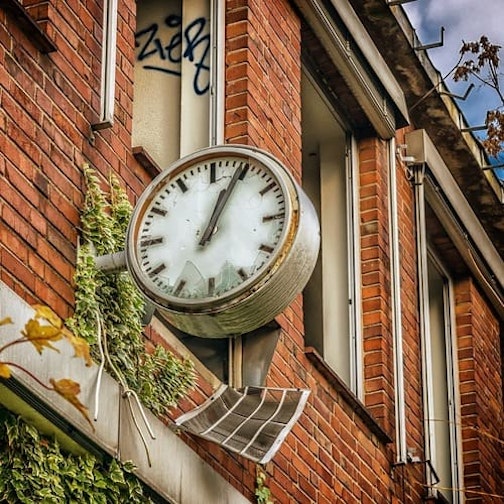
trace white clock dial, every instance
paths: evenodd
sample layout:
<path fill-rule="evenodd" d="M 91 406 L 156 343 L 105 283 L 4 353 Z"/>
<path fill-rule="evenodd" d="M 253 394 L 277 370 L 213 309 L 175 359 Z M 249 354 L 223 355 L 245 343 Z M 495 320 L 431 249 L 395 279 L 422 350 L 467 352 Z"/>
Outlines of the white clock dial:
<path fill-rule="evenodd" d="M 260 274 L 277 249 L 285 229 L 287 204 L 283 185 L 268 168 L 254 160 L 233 156 L 227 156 L 214 160 L 205 160 L 175 172 L 158 186 L 156 192 L 146 205 L 144 213 L 138 223 L 138 237 L 135 250 L 143 281 L 152 292 L 163 298 L 172 298 L 187 301 L 211 301 L 233 293 L 234 289 L 251 282 Z"/>

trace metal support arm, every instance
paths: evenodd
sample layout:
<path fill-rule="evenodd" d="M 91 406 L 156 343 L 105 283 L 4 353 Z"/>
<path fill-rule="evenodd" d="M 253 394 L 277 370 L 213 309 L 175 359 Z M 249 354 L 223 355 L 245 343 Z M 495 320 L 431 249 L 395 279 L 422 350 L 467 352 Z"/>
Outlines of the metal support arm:
<path fill-rule="evenodd" d="M 127 270 L 126 261 L 126 256 L 124 251 L 123 251 L 112 254 L 108 254 L 96 257 L 95 262 L 96 268 L 106 273 L 113 273 Z"/>

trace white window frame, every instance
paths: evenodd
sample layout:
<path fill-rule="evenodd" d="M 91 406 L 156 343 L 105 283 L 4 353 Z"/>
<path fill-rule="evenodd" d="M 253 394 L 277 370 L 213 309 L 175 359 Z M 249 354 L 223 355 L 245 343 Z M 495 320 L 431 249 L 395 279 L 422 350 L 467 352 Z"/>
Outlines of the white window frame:
<path fill-rule="evenodd" d="M 224 144 L 225 77 L 225 52 L 224 48 L 225 32 L 225 9 L 223 4 L 217 0 L 210 0 L 210 16 L 212 40 L 210 59 L 211 75 L 210 79 L 209 146 Z M 99 120 L 93 126 L 94 131 L 112 126 L 114 121 L 116 72 L 117 34 L 118 0 L 104 0 L 103 9 L 103 30 Z"/>
<path fill-rule="evenodd" d="M 362 401 L 364 397 L 363 354 L 362 321 L 362 294 L 360 286 L 361 272 L 360 218 L 359 205 L 360 198 L 359 175 L 359 166 L 357 142 L 354 137 L 349 137 L 347 144 L 351 148 L 346 157 L 347 161 L 347 224 L 348 265 L 349 271 L 348 286 L 349 290 L 350 348 L 350 366 L 351 377 L 350 388 Z"/>
<path fill-rule="evenodd" d="M 435 471 L 436 465 L 436 449 L 435 428 L 436 422 L 434 400 L 434 383 L 432 365 L 432 353 L 429 298 L 428 263 L 429 259 L 434 263 L 441 275 L 446 281 L 444 292 L 444 309 L 449 312 L 445 320 L 446 324 L 445 331 L 447 378 L 447 388 L 449 407 L 449 424 L 452 488 L 452 503 L 457 504 L 462 504 L 465 500 L 463 492 L 457 491 L 461 486 L 463 480 L 461 459 L 460 408 L 459 394 L 456 378 L 458 371 L 453 298 L 453 288 L 451 278 L 428 245 L 425 211 L 424 181 L 426 165 L 422 163 L 414 166 L 416 228 L 419 295 L 420 332 L 421 346 L 425 441 L 425 458 L 427 462 L 426 473 L 428 496 L 437 497 L 438 491 L 435 486 L 444 486 L 438 480 L 438 476 Z"/>
<path fill-rule="evenodd" d="M 392 324 L 393 344 L 394 372 L 395 410 L 396 454 L 396 463 L 407 463 L 407 446 L 404 380 L 403 338 L 402 323 L 401 282 L 401 272 L 399 224 L 398 214 L 396 148 L 395 140 L 391 139 L 388 144 L 389 185 L 388 190 L 390 233 L 390 255 L 391 289 Z"/>
<path fill-rule="evenodd" d="M 210 5 L 211 29 L 211 52 L 210 65 L 211 71 L 210 94 L 210 131 L 209 146 L 224 144 L 224 122 L 225 100 L 225 9 L 224 3 L 218 0 L 211 0 Z"/>
<path fill-rule="evenodd" d="M 444 326 L 445 343 L 447 391 L 448 409 L 450 455 L 451 463 L 452 490 L 453 503 L 458 504 L 464 501 L 463 493 L 456 490 L 461 487 L 461 463 L 460 459 L 461 445 L 459 396 L 456 377 L 458 373 L 457 351 L 455 329 L 455 315 L 453 282 L 448 272 L 441 263 L 433 251 L 429 247 L 427 256 L 443 280 L 443 290 Z M 439 419 L 431 418 L 429 422 L 429 429 L 434 430 Z M 431 453 L 433 465 L 436 469 L 436 453 Z M 429 390 L 429 394 L 433 395 L 433 390 Z"/>
<path fill-rule="evenodd" d="M 103 5 L 103 24 L 101 78 L 99 122 L 93 125 L 93 129 L 97 130 L 113 126 L 115 103 L 116 63 L 117 41 L 117 32 L 118 0 L 104 0 Z"/>

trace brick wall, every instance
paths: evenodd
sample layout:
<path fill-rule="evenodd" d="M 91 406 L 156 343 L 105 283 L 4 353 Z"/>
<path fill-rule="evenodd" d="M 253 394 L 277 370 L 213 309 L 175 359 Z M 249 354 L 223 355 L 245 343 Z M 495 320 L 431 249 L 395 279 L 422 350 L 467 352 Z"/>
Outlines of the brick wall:
<path fill-rule="evenodd" d="M 232 0 L 227 2 L 226 23 L 226 95 L 225 136 L 226 142 L 250 144 L 268 150 L 288 166 L 299 179 L 301 173 L 301 130 L 300 87 L 301 71 L 300 64 L 300 22 L 288 2 L 282 1 L 263 2 L 259 0 Z"/>
<path fill-rule="evenodd" d="M 0 110 L 0 239 L 1 280 L 31 303 L 36 300 L 55 308 L 62 317 L 69 316 L 73 306 L 73 289 L 70 282 L 74 269 L 79 217 L 83 199 L 82 165 L 87 161 L 107 178 L 111 170 L 118 174 L 128 186 L 131 195 L 139 194 L 149 178 L 136 163 L 131 153 L 132 82 L 134 54 L 135 2 L 120 2 L 119 17 L 116 121 L 113 128 L 93 133 L 91 127 L 99 118 L 99 104 L 102 21 L 103 14 L 100 2 L 30 2 L 30 13 L 45 22 L 40 24 L 57 47 L 55 52 L 42 55 L 19 27 L 17 20 L 0 9 Z"/>
<path fill-rule="evenodd" d="M 464 478 L 466 488 L 476 493 L 467 492 L 467 503 L 487 502 L 478 492 L 504 495 L 504 472 L 502 435 L 504 431 L 502 375 L 501 358 L 502 354 L 499 323 L 476 286 L 471 279 L 464 279 L 456 283 L 456 316 L 461 404 L 461 416 L 464 458 Z"/>
<path fill-rule="evenodd" d="M 87 161 L 106 178 L 112 169 L 124 182 L 133 203 L 150 178 L 131 155 L 131 142 L 135 13 L 135 0 L 119 2 L 116 104 L 114 127 L 92 133 L 91 126 L 98 120 L 102 23 L 101 2 L 54 2 L 34 2 L 45 30 L 57 46 L 57 52 L 42 55 L 7 14 L 0 8 L 0 279 L 30 303 L 36 301 L 49 305 L 65 318 L 73 309 L 72 279 L 78 234 L 78 221 L 83 199 L 82 165 Z M 394 409 L 387 196 L 387 144 L 371 137 L 359 141 L 361 233 L 365 396 L 366 415 L 305 355 L 302 299 L 300 295 L 277 320 L 283 328 L 267 380 L 268 385 L 310 388 L 312 392 L 303 415 L 272 462 L 267 465 L 268 481 L 276 503 L 358 503 L 421 502 L 425 493 L 423 464 L 394 467 L 394 443 L 387 443 L 376 434 L 374 423 L 394 441 Z M 225 141 L 248 144 L 267 149 L 283 161 L 301 179 L 300 19 L 287 0 L 226 0 L 226 62 Z M 457 283 L 457 321 L 466 487 L 503 494 L 502 452 L 502 375 L 499 323 L 475 285 L 469 279 Z M 402 297 L 406 403 L 407 445 L 423 461 L 423 421 L 413 191 L 402 164 L 397 164 Z M 255 465 L 212 444 L 184 435 L 187 443 L 249 498 L 253 500 Z M 184 412 L 212 392 L 201 377 L 197 391 L 180 406 Z M 482 497 L 467 495 L 472 503 Z M 400 131 L 397 143 L 405 143 Z"/>
<path fill-rule="evenodd" d="M 312 392 L 304 413 L 275 458 L 267 467 L 268 483 L 278 503 L 390 502 L 391 483 L 388 460 L 389 449 L 376 438 L 347 402 L 338 393 L 324 374 L 318 372 L 304 354 L 302 299 L 300 295 L 277 320 L 283 328 L 268 376 L 268 386 L 311 388 Z M 226 136 L 229 142 L 237 141 L 268 149 L 277 156 L 299 177 L 301 144 L 300 111 L 300 21 L 287 2 L 279 0 L 274 2 L 228 1 L 227 53 Z M 380 317 L 376 323 L 374 317 L 379 311 L 380 293 L 376 294 L 368 290 L 369 346 L 370 361 L 377 359 L 376 367 L 369 366 L 370 403 L 375 379 L 386 384 L 387 393 L 376 402 L 377 410 L 381 399 L 382 422 L 390 428 L 392 406 L 390 394 L 391 390 L 390 356 L 389 345 L 375 344 L 381 335 Z M 381 213 L 385 202 L 372 199 L 382 188 L 371 187 L 377 183 L 376 168 L 385 169 L 383 146 L 371 140 L 362 144 L 362 158 L 367 164 L 370 180 L 365 182 L 362 194 L 364 205 L 378 206 Z M 377 213 L 370 211 L 368 221 L 375 220 L 373 230 L 382 252 L 388 245 L 381 240 L 384 234 L 376 225 Z M 388 322 L 384 320 L 386 338 L 390 338 Z M 379 272 L 380 267 L 375 260 L 368 270 L 375 268 Z M 373 329 L 375 324 L 380 326 L 378 332 Z M 374 283 L 379 284 L 379 276 Z"/>
<path fill-rule="evenodd" d="M 83 132 L 79 131 L 74 120 L 83 102 L 70 82 L 77 79 L 78 70 L 70 66 L 60 54 L 42 55 L 20 31 L 15 21 L 0 10 L 0 64 L 3 68 L 0 85 L 1 132 L 0 139 L 1 200 L 1 280 L 30 302 L 37 300 L 57 308 L 64 317 L 69 314 L 73 301 L 72 289 L 69 283 L 75 260 L 75 246 L 77 235 L 78 209 L 82 201 L 81 179 L 74 162 L 75 151 L 83 144 Z M 80 67 L 82 74 L 87 73 L 81 60 Z M 62 51 L 69 50 L 69 45 L 62 43 Z M 82 75 L 79 82 L 84 82 Z"/>

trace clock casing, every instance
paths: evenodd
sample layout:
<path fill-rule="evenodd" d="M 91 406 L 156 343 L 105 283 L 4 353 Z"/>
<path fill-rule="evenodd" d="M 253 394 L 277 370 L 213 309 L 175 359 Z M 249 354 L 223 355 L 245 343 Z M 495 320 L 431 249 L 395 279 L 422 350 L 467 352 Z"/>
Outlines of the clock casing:
<path fill-rule="evenodd" d="M 317 258 L 320 241 L 319 223 L 313 205 L 289 172 L 279 161 L 265 151 L 243 145 L 224 145 L 203 149 L 181 159 L 159 174 L 142 193 L 134 209 L 127 234 L 126 259 L 128 269 L 135 284 L 173 326 L 192 335 L 217 338 L 249 332 L 271 321 L 286 308 L 304 287 L 312 272 Z"/>

